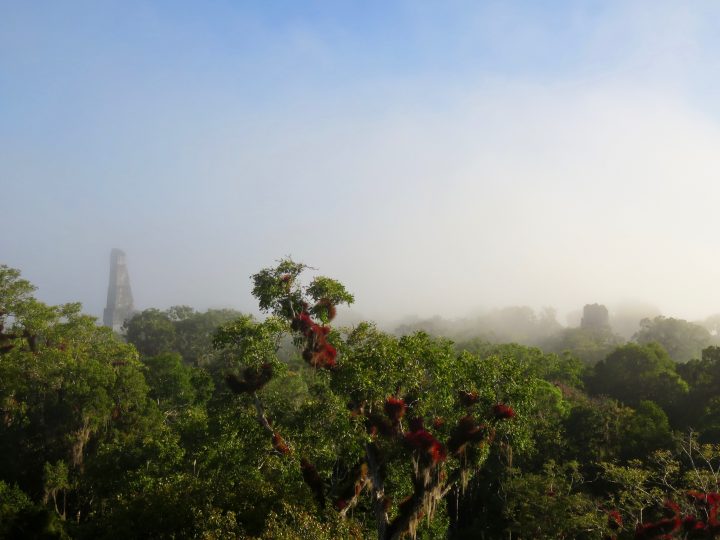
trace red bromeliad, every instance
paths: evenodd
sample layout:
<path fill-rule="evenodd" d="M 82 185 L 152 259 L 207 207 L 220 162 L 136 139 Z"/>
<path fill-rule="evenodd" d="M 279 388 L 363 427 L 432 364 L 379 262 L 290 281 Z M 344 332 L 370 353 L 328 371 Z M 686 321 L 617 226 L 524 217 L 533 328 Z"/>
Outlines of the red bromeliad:
<path fill-rule="evenodd" d="M 404 415 L 406 411 L 407 407 L 405 401 L 401 398 L 391 396 L 386 399 L 384 406 L 384 409 L 386 414 L 393 424 L 397 424 Z"/>
<path fill-rule="evenodd" d="M 434 436 L 424 429 L 406 433 L 404 439 L 408 446 L 417 451 L 423 456 L 428 457 L 433 464 L 436 464 L 447 459 L 447 452 L 445 448 Z"/>
<path fill-rule="evenodd" d="M 313 321 L 309 313 L 304 310 L 297 315 L 291 322 L 291 329 L 301 334 L 306 340 L 306 344 L 302 354 L 304 360 L 308 362 L 312 367 L 332 369 L 336 366 L 337 349 L 326 340 L 330 332 L 330 327 L 318 324 Z"/>
<path fill-rule="evenodd" d="M 510 419 L 514 418 L 516 414 L 514 410 L 509 406 L 503 403 L 499 403 L 494 405 L 492 409 L 493 416 L 497 419 Z"/>

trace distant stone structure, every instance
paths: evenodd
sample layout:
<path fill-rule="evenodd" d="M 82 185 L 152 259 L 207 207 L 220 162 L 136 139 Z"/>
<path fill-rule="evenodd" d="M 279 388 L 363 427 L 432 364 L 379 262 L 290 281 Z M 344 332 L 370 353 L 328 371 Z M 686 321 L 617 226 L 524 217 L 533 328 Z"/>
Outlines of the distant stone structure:
<path fill-rule="evenodd" d="M 609 328 L 609 314 L 607 308 L 603 305 L 595 303 L 596 304 L 589 304 L 584 306 L 583 311 L 583 315 L 581 321 L 581 328 L 599 330 Z"/>
<path fill-rule="evenodd" d="M 123 323 L 135 313 L 129 277 L 126 262 L 125 253 L 119 249 L 111 250 L 109 282 L 107 300 L 107 306 L 104 311 L 103 318 L 103 322 L 104 326 L 110 327 L 116 332 L 121 332 Z"/>

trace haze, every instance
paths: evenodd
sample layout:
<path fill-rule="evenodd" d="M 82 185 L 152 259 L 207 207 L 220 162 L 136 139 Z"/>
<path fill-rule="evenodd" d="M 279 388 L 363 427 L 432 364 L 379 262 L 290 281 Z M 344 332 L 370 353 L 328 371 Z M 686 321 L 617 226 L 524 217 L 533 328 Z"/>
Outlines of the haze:
<path fill-rule="evenodd" d="M 344 282 L 356 296 L 356 311 L 366 317 L 386 320 L 406 315 L 454 317 L 505 305 L 553 306 L 566 315 L 588 303 L 647 302 L 671 316 L 695 319 L 720 311 L 717 203 L 720 199 L 720 111 L 718 107 L 720 6 L 715 2 L 281 2 L 4 2 L 0 3 L 0 193 L 4 230 L 0 238 L 0 262 L 21 269 L 47 303 L 82 301 L 89 313 L 100 315 L 105 302 L 110 249 L 125 250 L 137 308 L 179 304 L 254 310 L 249 275 L 288 254 Z"/>

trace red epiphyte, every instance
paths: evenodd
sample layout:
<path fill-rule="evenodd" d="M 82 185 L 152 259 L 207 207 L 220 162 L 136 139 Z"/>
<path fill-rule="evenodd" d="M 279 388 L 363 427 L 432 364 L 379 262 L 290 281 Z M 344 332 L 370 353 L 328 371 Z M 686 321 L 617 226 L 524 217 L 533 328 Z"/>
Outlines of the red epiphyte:
<path fill-rule="evenodd" d="M 712 509 L 720 506 L 720 493 L 711 492 L 709 493 L 703 493 L 695 490 L 691 490 L 687 492 L 688 500 L 694 504 L 698 505 Z"/>
<path fill-rule="evenodd" d="M 290 453 L 290 449 L 284 440 L 279 434 L 280 433 L 274 432 L 272 439 L 272 445 L 274 449 L 282 455 L 286 455 Z"/>
<path fill-rule="evenodd" d="M 682 521 L 682 526 L 685 531 L 690 532 L 698 532 L 706 530 L 706 525 L 703 521 L 699 520 L 693 515 L 687 515 Z"/>
<path fill-rule="evenodd" d="M 446 459 L 447 453 L 442 444 L 429 433 L 425 429 L 406 433 L 404 437 L 405 441 L 410 447 L 423 453 L 429 457 L 433 463 L 437 463 Z"/>
<path fill-rule="evenodd" d="M 334 346 L 327 342 L 326 337 L 330 332 L 330 327 L 319 325 L 313 321 L 307 311 L 303 311 L 294 318 L 291 324 L 291 328 L 295 331 L 300 333 L 307 338 L 306 346 L 302 354 L 304 360 L 314 367 L 334 368 L 336 364 L 337 351 Z"/>
<path fill-rule="evenodd" d="M 464 451 L 465 447 L 468 443 L 477 443 L 483 440 L 488 434 L 486 427 L 477 423 L 472 416 L 468 415 L 461 418 L 452 433 L 448 443 L 449 450 L 454 454 L 460 454 Z"/>
<path fill-rule="evenodd" d="M 422 430 L 424 429 L 424 421 L 422 417 L 415 417 L 410 419 L 408 423 L 409 427 L 409 430 L 412 432 Z"/>
<path fill-rule="evenodd" d="M 708 524 L 712 527 L 714 531 L 720 532 L 720 521 L 718 520 L 718 516 L 719 506 L 716 500 L 715 504 L 711 504 L 708 517 Z"/>
<path fill-rule="evenodd" d="M 682 524 L 680 519 L 678 517 L 674 518 L 670 518 L 662 519 L 656 522 L 643 524 L 639 524 L 636 529 L 635 538 L 639 540 L 642 539 L 651 539 L 667 535 L 676 531 L 680 528 Z"/>
<path fill-rule="evenodd" d="M 337 356 L 337 350 L 334 346 L 329 343 L 326 343 L 324 349 L 326 357 L 326 358 L 334 364 Z"/>
<path fill-rule="evenodd" d="M 306 337 L 313 339 L 318 339 L 322 337 L 322 333 L 321 326 L 316 323 L 311 323 L 305 332 Z"/>
<path fill-rule="evenodd" d="M 666 500 L 664 504 L 664 507 L 670 510 L 675 514 L 679 514 L 681 511 L 680 507 L 678 504 L 671 500 Z"/>
<path fill-rule="evenodd" d="M 439 442 L 435 441 L 429 450 L 428 453 L 433 463 L 436 464 L 447 459 L 447 451 L 443 445 Z"/>
<path fill-rule="evenodd" d="M 386 399 L 384 406 L 385 413 L 392 422 L 395 423 L 399 422 L 404 415 L 407 408 L 405 401 L 401 398 L 391 396 Z"/>
<path fill-rule="evenodd" d="M 423 429 L 413 432 L 409 432 L 404 435 L 405 442 L 414 449 L 426 451 L 431 447 L 435 440 L 435 438 L 427 431 Z"/>
<path fill-rule="evenodd" d="M 618 510 L 612 510 L 608 512 L 608 525 L 611 529 L 616 530 L 622 528 L 623 522 L 622 516 Z"/>
<path fill-rule="evenodd" d="M 324 343 L 319 349 L 319 350 L 312 354 L 310 364 L 314 367 L 331 369 L 336 366 L 337 349 L 329 343 Z"/>
<path fill-rule="evenodd" d="M 308 333 L 313 325 L 315 324 L 312 320 L 309 314 L 305 311 L 303 311 L 294 318 L 291 323 L 291 329 L 298 332 L 302 333 L 304 335 L 308 336 Z"/>
<path fill-rule="evenodd" d="M 514 410 L 509 406 L 505 404 L 499 403 L 493 406 L 492 411 L 493 416 L 497 419 L 510 419 L 514 418 L 516 414 Z"/>
<path fill-rule="evenodd" d="M 459 390 L 458 395 L 460 402 L 463 406 L 467 407 L 471 406 L 475 404 L 479 401 L 479 394 L 474 391 L 469 391 Z"/>
<path fill-rule="evenodd" d="M 433 428 L 438 429 L 442 428 L 445 424 L 445 420 L 441 417 L 435 417 L 432 422 Z"/>

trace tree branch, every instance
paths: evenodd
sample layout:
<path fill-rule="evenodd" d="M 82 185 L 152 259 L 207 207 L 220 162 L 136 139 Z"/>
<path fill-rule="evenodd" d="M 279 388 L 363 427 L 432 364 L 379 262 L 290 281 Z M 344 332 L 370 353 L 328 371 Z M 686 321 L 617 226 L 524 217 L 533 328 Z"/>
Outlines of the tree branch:
<path fill-rule="evenodd" d="M 269 421 L 266 416 L 264 407 L 261 402 L 256 392 L 253 392 L 254 405 L 256 410 L 256 416 L 258 421 L 265 430 L 270 436 L 274 436 L 274 431 Z"/>
<path fill-rule="evenodd" d="M 388 517 L 385 508 L 384 480 L 381 471 L 377 449 L 375 443 L 367 443 L 365 445 L 369 476 L 372 486 L 371 494 L 373 507 L 375 513 L 377 534 L 379 539 L 385 539 L 388 522 Z"/>

